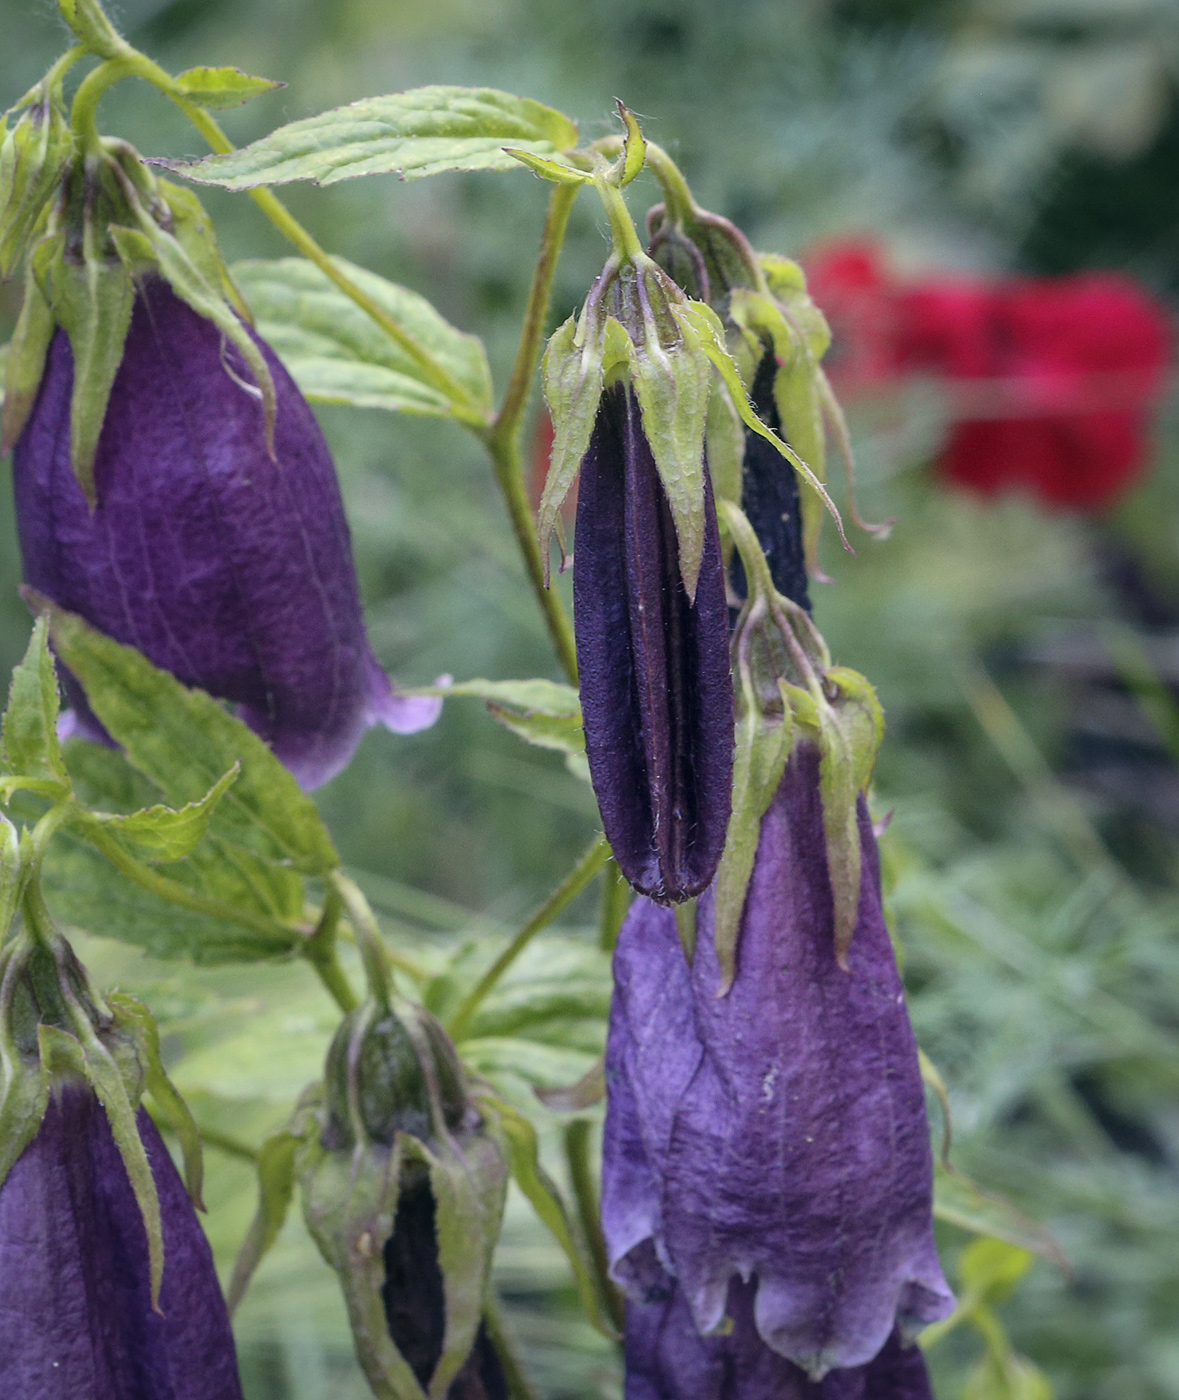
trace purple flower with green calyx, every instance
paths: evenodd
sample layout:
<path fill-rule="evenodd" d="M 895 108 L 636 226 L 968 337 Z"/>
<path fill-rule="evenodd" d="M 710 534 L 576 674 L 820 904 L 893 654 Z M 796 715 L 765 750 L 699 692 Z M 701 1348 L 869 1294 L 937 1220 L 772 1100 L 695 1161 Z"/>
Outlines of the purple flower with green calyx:
<path fill-rule="evenodd" d="M 877 1356 L 863 1366 L 830 1371 L 821 1381 L 812 1381 L 803 1370 L 766 1346 L 756 1330 L 753 1307 L 755 1284 L 732 1281 L 725 1310 L 732 1325 L 724 1335 L 700 1336 L 681 1291 L 674 1287 L 667 1298 L 649 1303 L 628 1302 L 626 1316 L 626 1400 L 934 1400 L 922 1353 L 917 1346 L 905 1346 L 895 1329 Z"/>
<path fill-rule="evenodd" d="M 69 407 L 76 361 L 62 329 L 54 337 L 35 406 L 16 445 L 14 467 L 18 528 L 27 582 L 49 598 L 190 684 L 237 703 L 241 717 L 268 742 L 305 788 L 320 786 L 345 765 L 368 726 L 378 721 L 401 733 L 432 724 L 440 701 L 397 696 L 368 645 L 346 520 L 333 464 L 312 412 L 276 356 L 257 340 L 275 392 L 274 456 L 267 449 L 263 406 L 244 384 L 246 368 L 217 326 L 186 305 L 161 278 L 151 276 L 139 286 L 121 361 L 109 397 L 95 461 L 96 508 L 91 510 L 70 466 Z M 104 737 L 77 686 L 65 680 L 83 736 Z"/>
<path fill-rule="evenodd" d="M 22 925 L 0 950 L 0 1036 L 5 1052 L 0 1084 L 0 1394 L 57 1400 L 241 1400 L 233 1340 L 210 1249 L 188 1193 L 199 1199 L 200 1161 L 197 1131 L 160 1067 L 157 1034 L 147 1011 L 128 997 L 95 998 L 71 949 L 49 926 L 36 889 L 25 888 Z M 189 1188 L 182 1182 L 153 1122 L 139 1103 L 145 1084 L 182 1134 Z"/>
<path fill-rule="evenodd" d="M 438 700 L 397 696 L 368 645 L 349 537 L 333 463 L 312 412 L 276 356 L 241 319 L 205 212 L 192 192 L 157 178 L 124 142 L 102 141 L 98 152 L 70 166 L 44 235 L 30 253 L 26 295 L 6 370 L 3 445 L 13 447 L 17 521 L 26 581 L 43 595 L 190 684 L 231 702 L 308 789 L 325 782 L 345 765 L 369 724 L 410 732 L 434 722 Z M 75 683 L 65 678 L 79 733 L 106 738 Z"/>
<path fill-rule="evenodd" d="M 734 1278 L 750 1286 L 753 1325 L 764 1346 L 820 1381 L 829 1371 L 868 1365 L 898 1326 L 905 1338 L 949 1312 L 954 1304 L 938 1264 L 932 1229 L 932 1162 L 921 1075 L 897 966 L 881 910 L 875 842 L 864 801 L 857 803 L 858 837 L 864 870 L 845 970 L 836 959 L 834 903 L 828 865 L 818 748 L 805 740 L 795 748 L 764 819 L 741 922 L 735 974 L 728 989 L 715 946 L 715 898 L 711 890 L 700 897 L 694 951 L 689 964 L 673 914 L 643 899 L 635 903 L 618 940 L 606 1069 L 608 1101 L 604 1144 L 602 1220 L 613 1273 L 635 1303 L 660 1302 L 678 1288 L 702 1337 L 723 1331 Z"/>
<path fill-rule="evenodd" d="M 471 1089 L 445 1032 L 427 1011 L 403 1002 L 383 1007 L 370 1000 L 346 1017 L 328 1052 L 324 1087 L 312 1109 L 294 1169 L 301 1183 L 306 1224 L 342 1285 L 358 1357 L 376 1393 L 402 1400 L 421 1400 L 426 1395 L 454 1400 L 507 1400 L 507 1385 L 483 1320 L 493 1249 L 499 1234 L 508 1172 L 491 1108 Z"/>

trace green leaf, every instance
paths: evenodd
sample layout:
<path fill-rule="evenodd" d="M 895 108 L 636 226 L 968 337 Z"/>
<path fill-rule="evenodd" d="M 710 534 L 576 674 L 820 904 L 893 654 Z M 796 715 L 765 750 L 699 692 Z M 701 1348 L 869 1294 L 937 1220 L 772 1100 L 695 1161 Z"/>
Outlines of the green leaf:
<path fill-rule="evenodd" d="M 543 679 L 493 681 L 477 678 L 471 680 L 409 692 L 415 694 L 436 694 L 448 697 L 472 697 L 517 707 L 528 713 L 561 719 L 574 718 L 580 720 L 581 714 L 579 695 L 576 687 Z"/>
<path fill-rule="evenodd" d="M 962 1172 L 949 1170 L 939 1162 L 935 1167 L 934 1213 L 936 1218 L 985 1238 L 1040 1255 L 1066 1272 L 1070 1271 L 1069 1262 L 1056 1241 L 1045 1228 L 1025 1215 L 1003 1197 L 985 1190 Z"/>
<path fill-rule="evenodd" d="M 973 1242 L 964 1252 L 959 1263 L 959 1274 L 964 1291 L 973 1305 L 979 1302 L 989 1305 L 1001 1303 L 1012 1293 L 1035 1261 L 1031 1251 L 999 1239 L 983 1238 Z"/>
<path fill-rule="evenodd" d="M 494 1101 L 501 1131 L 507 1146 L 513 1177 L 541 1221 L 550 1231 L 569 1261 L 582 1308 L 598 1330 L 608 1336 L 613 1336 L 613 1330 L 602 1313 L 597 1290 L 590 1271 L 571 1229 L 568 1213 L 556 1184 L 540 1164 L 537 1134 L 530 1120 L 502 1101 Z"/>
<path fill-rule="evenodd" d="M 188 70 L 176 76 L 175 83 L 184 96 L 202 106 L 213 109 L 224 109 L 238 106 L 266 92 L 285 87 L 285 83 L 252 76 L 232 66 L 220 67 L 199 66 Z"/>
<path fill-rule="evenodd" d="M 172 806 L 200 801 L 231 767 L 240 762 L 240 775 L 214 812 L 211 831 L 291 862 L 296 871 L 322 876 L 338 867 L 339 859 L 313 803 L 262 740 L 202 691 L 190 690 L 132 648 L 122 646 L 46 600 L 36 600 L 50 614 L 50 633 L 57 652 L 82 685 L 92 706 L 104 726 L 122 746 L 131 764 L 158 785 Z"/>
<path fill-rule="evenodd" d="M 568 117 L 537 102 L 495 90 L 438 85 L 367 99 L 286 125 L 241 150 L 188 163 L 174 163 L 171 168 L 191 179 L 233 190 L 309 179 L 323 185 L 363 175 L 396 172 L 406 180 L 451 171 L 517 169 L 517 160 L 503 151 L 505 144 L 546 158 L 575 147 L 578 129 Z"/>
<path fill-rule="evenodd" d="M 554 159 L 548 159 L 537 154 L 514 147 L 504 147 L 504 152 L 531 170 L 540 177 L 553 183 L 575 185 L 592 183 L 593 177 L 590 173 L 570 164 Z"/>
<path fill-rule="evenodd" d="M 126 850 L 138 859 L 163 863 L 179 861 L 190 855 L 204 838 L 213 814 L 225 794 L 238 777 L 241 764 L 235 764 L 209 791 L 205 797 L 178 810 L 158 805 L 123 816 L 95 812 L 92 817 L 107 833 L 113 835 Z"/>
<path fill-rule="evenodd" d="M 453 401 L 424 372 L 421 365 L 315 265 L 298 257 L 273 261 L 250 261 L 235 263 L 232 274 L 257 321 L 258 330 L 282 358 L 308 399 L 431 415 L 450 415 Z M 487 414 L 493 405 L 490 373 L 481 340 L 455 329 L 421 296 L 337 257 L 332 262 L 402 328 L 408 338 L 465 390 L 472 405 Z"/>
<path fill-rule="evenodd" d="M 48 796 L 63 795 L 69 791 L 69 780 L 62 757 L 56 729 L 59 707 L 56 672 L 48 644 L 47 622 L 38 617 L 23 661 L 13 672 L 0 738 L 0 764 L 11 779 L 0 779 L 0 797 L 17 788 L 31 789 Z"/>
<path fill-rule="evenodd" d="M 91 508 L 95 506 L 94 462 L 111 389 L 123 356 L 123 349 L 130 324 L 135 291 L 132 275 L 122 262 L 88 257 L 77 263 L 65 257 L 65 232 L 42 241 L 34 251 L 33 262 L 43 293 L 69 338 L 75 366 L 70 411 L 70 463 Z"/>

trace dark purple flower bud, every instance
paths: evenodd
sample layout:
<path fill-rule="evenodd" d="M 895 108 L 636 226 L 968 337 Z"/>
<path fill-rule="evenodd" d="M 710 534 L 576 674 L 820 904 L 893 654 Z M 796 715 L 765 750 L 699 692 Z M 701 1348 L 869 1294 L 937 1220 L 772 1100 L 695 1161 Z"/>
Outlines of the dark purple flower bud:
<path fill-rule="evenodd" d="M 89 1087 L 75 1081 L 58 1088 L 38 1131 L 0 1187 L 0 1394 L 18 1400 L 241 1400 L 233 1341 L 209 1246 L 172 1160 L 146 1112 L 139 1110 L 138 1125 L 160 1201 L 165 1260 L 158 1312 L 152 1309 L 147 1232 L 121 1155 L 114 1142 L 107 1116 Z"/>
<path fill-rule="evenodd" d="M 865 869 L 845 972 L 836 961 L 833 900 L 821 803 L 818 749 L 806 740 L 794 752 L 765 817 L 741 926 L 735 981 L 724 996 L 714 942 L 712 892 L 701 897 L 694 957 L 689 968 L 672 914 L 642 900 L 635 905 L 619 936 L 607 1061 L 608 1107 L 604 1149 L 603 1222 L 614 1275 L 636 1301 L 664 1297 L 675 1279 L 703 1335 L 722 1326 L 733 1276 L 756 1284 L 753 1311 L 757 1331 L 768 1347 L 819 1380 L 833 1368 L 862 1366 L 876 1357 L 897 1324 L 905 1337 L 948 1313 L 954 1304 L 938 1264 L 932 1232 L 932 1162 L 920 1070 L 896 963 L 881 909 L 877 850 L 862 797 L 859 803 L 859 839 Z"/>
<path fill-rule="evenodd" d="M 581 472 L 575 538 L 574 611 L 587 758 L 606 833 L 622 871 L 638 890 L 661 902 L 682 901 L 703 889 L 713 877 L 724 845 L 731 800 L 734 719 L 723 570 L 711 488 L 706 473 L 704 543 L 694 605 L 683 587 L 673 520 L 632 390 L 620 384 L 604 391 Z"/>
<path fill-rule="evenodd" d="M 770 443 L 747 428 L 743 460 L 741 505 L 764 553 L 775 588 L 784 596 L 811 612 L 804 550 L 800 494 L 797 477 L 792 467 Z M 774 394 L 774 382 L 778 368 L 775 353 L 769 348 L 759 362 L 750 397 L 757 414 L 775 434 L 782 437 L 782 425 Z M 745 573 L 739 552 L 734 551 L 731 573 L 735 593 L 743 599 L 747 591 Z"/>
<path fill-rule="evenodd" d="M 754 1319 L 754 1284 L 732 1281 L 725 1310 L 732 1327 L 723 1335 L 704 1337 L 696 1330 L 691 1312 L 680 1290 L 675 1288 L 667 1299 L 646 1304 L 628 1303 L 626 1321 L 626 1400 L 934 1400 L 922 1352 L 915 1346 L 905 1346 L 895 1329 L 878 1355 L 864 1366 L 830 1371 L 821 1381 L 811 1381 L 803 1370 L 769 1348 L 759 1336 Z"/>
<path fill-rule="evenodd" d="M 138 289 L 125 348 L 109 399 L 95 460 L 96 509 L 91 511 L 70 464 L 70 407 L 75 362 L 64 331 L 54 334 L 36 404 L 14 451 L 17 518 L 26 579 L 34 588 L 182 680 L 238 704 L 241 717 L 268 742 L 306 788 L 319 786 L 345 766 L 367 726 L 379 721 L 401 733 L 424 728 L 438 716 L 438 700 L 397 696 L 367 642 L 346 521 L 333 464 L 312 411 L 269 346 L 257 341 L 273 378 L 277 403 L 273 458 L 267 448 L 264 410 L 247 367 L 219 329 L 188 307 L 160 278 L 150 277 Z M 68 686 L 84 733 L 99 738 L 97 722 L 82 706 L 76 686 Z"/>

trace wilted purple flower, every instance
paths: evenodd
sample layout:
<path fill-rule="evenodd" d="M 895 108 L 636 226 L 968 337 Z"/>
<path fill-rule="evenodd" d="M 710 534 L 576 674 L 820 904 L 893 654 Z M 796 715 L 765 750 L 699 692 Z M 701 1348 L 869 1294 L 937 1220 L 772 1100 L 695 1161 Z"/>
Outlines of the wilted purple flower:
<path fill-rule="evenodd" d="M 878 858 L 865 804 L 860 799 L 859 824 L 864 873 L 846 973 L 837 964 L 816 747 L 801 743 L 764 818 L 742 923 L 735 983 L 720 998 L 711 891 L 701 897 L 694 960 L 689 968 L 672 914 L 642 900 L 632 909 L 618 941 L 607 1063 L 608 1107 L 604 1153 L 603 1223 L 614 1274 L 635 1300 L 666 1298 L 674 1280 L 704 1335 L 721 1326 L 733 1276 L 756 1284 L 752 1316 L 765 1344 L 818 1380 L 833 1368 L 862 1366 L 878 1355 L 896 1324 L 904 1335 L 949 1313 L 953 1302 L 937 1261 L 932 1231 L 932 1161 L 917 1053 L 880 901 Z"/>
<path fill-rule="evenodd" d="M 192 686 L 239 704 L 241 717 L 262 736 L 307 789 L 323 784 L 346 764 L 366 727 L 378 721 L 401 733 L 432 724 L 440 702 L 397 695 L 368 646 L 345 516 L 332 460 L 311 410 L 276 356 L 259 340 L 278 396 L 273 458 L 267 450 L 263 409 L 238 353 L 214 326 L 181 301 L 164 281 L 152 276 L 141 284 L 99 440 L 95 469 L 97 507 L 92 513 L 70 465 L 70 403 L 75 367 L 68 337 L 56 331 L 35 406 L 14 451 L 17 521 L 27 583 Z M 74 685 L 69 690 L 84 732 L 102 736 Z"/>
<path fill-rule="evenodd" d="M 754 1320 L 755 1284 L 734 1280 L 730 1285 L 725 1312 L 733 1325 L 724 1335 L 703 1337 L 697 1330 L 682 1292 L 676 1287 L 666 1299 L 650 1303 L 628 1303 L 626 1317 L 626 1400 L 934 1400 L 922 1353 L 916 1346 L 905 1346 L 895 1328 L 879 1354 L 864 1366 L 831 1371 L 820 1381 L 811 1381 L 803 1370 L 769 1348 L 759 1335 Z"/>
<path fill-rule="evenodd" d="M 638 890 L 659 901 L 681 901 L 700 891 L 711 880 L 723 849 L 730 808 L 733 746 L 733 707 L 724 580 L 714 505 L 705 471 L 705 536 L 694 605 L 683 587 L 673 522 L 633 391 L 619 384 L 604 392 L 581 470 L 575 540 L 574 609 L 587 759 L 606 834 L 623 873 Z"/>
<path fill-rule="evenodd" d="M 39 1130 L 0 1186 L 0 1395 L 26 1400 L 242 1400 L 232 1336 L 209 1247 L 178 1174 L 150 1118 L 141 1108 L 137 1119 L 159 1197 L 165 1258 L 159 1311 L 152 1310 L 147 1234 L 122 1157 L 114 1144 L 106 1113 L 88 1087 L 72 1082 L 52 1097 Z"/>

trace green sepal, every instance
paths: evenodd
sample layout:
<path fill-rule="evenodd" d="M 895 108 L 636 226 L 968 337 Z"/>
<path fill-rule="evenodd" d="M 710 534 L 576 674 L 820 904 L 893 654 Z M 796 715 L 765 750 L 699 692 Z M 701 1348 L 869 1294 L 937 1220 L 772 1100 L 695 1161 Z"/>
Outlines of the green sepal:
<path fill-rule="evenodd" d="M 242 771 L 215 810 L 210 824 L 212 833 L 284 860 L 301 873 L 324 876 L 339 866 L 339 858 L 314 804 L 261 738 L 204 692 L 187 688 L 133 648 L 119 644 L 28 588 L 23 592 L 32 607 L 48 614 L 50 634 L 57 654 L 79 680 L 94 711 L 109 733 L 120 743 L 130 764 L 160 787 L 171 806 L 203 801 L 209 790 L 239 761 Z"/>
<path fill-rule="evenodd" d="M 630 373 L 642 415 L 642 424 L 676 529 L 681 579 L 690 600 L 694 600 L 704 550 L 704 437 L 712 374 L 710 359 L 690 319 L 677 318 L 682 334 L 678 345 L 664 345 L 659 335 L 650 333 L 639 340 L 630 339 Z M 684 295 L 653 261 L 638 274 L 659 285 L 665 293 L 667 309 L 673 314 L 683 309 Z"/>
<path fill-rule="evenodd" d="M 207 286 L 220 293 L 232 303 L 244 319 L 249 319 L 220 252 L 213 223 L 198 196 L 192 190 L 168 180 L 158 179 L 154 193 L 164 202 L 171 216 L 171 232 Z"/>
<path fill-rule="evenodd" d="M 0 813 L 0 950 L 3 948 L 20 901 L 25 875 L 21 860 L 20 837 L 16 827 L 7 817 Z M 4 1069 L 2 1049 L 0 1050 L 0 1070 Z"/>
<path fill-rule="evenodd" d="M 122 262 L 87 256 L 77 263 L 66 257 L 66 236 L 64 231 L 41 241 L 34 250 L 33 261 L 40 285 L 55 317 L 69 337 L 74 363 L 74 373 L 70 412 L 70 457 L 72 469 L 92 510 L 97 503 L 94 475 L 94 463 L 112 386 L 122 360 L 124 345 L 130 325 L 135 292 L 134 279 Z"/>
<path fill-rule="evenodd" d="M 90 822 L 97 824 L 135 859 L 152 863 L 168 863 L 182 860 L 189 856 L 205 837 L 213 814 L 224 796 L 240 774 L 241 766 L 239 761 L 217 781 L 203 798 L 177 809 L 158 804 L 127 815 L 115 815 L 99 812 L 90 813 L 82 822 L 83 831 Z"/>
<path fill-rule="evenodd" d="M 706 454 L 710 476 L 715 496 L 718 501 L 727 500 L 739 504 L 742 496 L 742 480 L 745 440 L 744 424 L 727 386 L 717 377 L 712 382 L 705 427 Z"/>
<path fill-rule="evenodd" d="M 300 1182 L 305 1223 L 324 1258 L 337 1275 L 345 1301 L 357 1356 L 378 1400 L 428 1400 L 409 1365 L 389 1335 L 381 1293 L 385 1280 L 383 1250 L 393 1231 L 400 1189 L 403 1135 L 399 1134 L 392 1148 L 353 1154 L 326 1151 L 316 1138 L 302 1145 L 298 1152 L 296 1170 Z"/>
<path fill-rule="evenodd" d="M 286 1220 L 294 1190 L 297 1154 L 304 1135 L 292 1128 L 281 1131 L 264 1141 L 258 1153 L 257 1168 L 259 1199 L 257 1210 L 237 1255 L 226 1296 L 227 1306 L 231 1315 L 236 1311 L 258 1266 L 277 1238 Z"/>
<path fill-rule="evenodd" d="M 45 1060 L 22 1052 L 11 1033 L 11 1017 L 16 982 L 26 959 L 18 938 L 0 948 L 0 1189 L 15 1163 L 38 1131 L 48 1105 L 48 1075 Z M 15 830 L 5 818 L 0 818 L 0 856 L 2 863 L 0 895 L 0 943 L 10 924 L 20 892 L 21 879 Z"/>
<path fill-rule="evenodd" d="M 792 325 L 801 336 L 811 357 L 818 364 L 831 345 L 831 331 L 824 315 L 807 292 L 805 273 L 799 264 L 789 259 L 775 255 L 762 255 L 759 260 L 770 291 L 775 299 L 780 302 Z"/>
<path fill-rule="evenodd" d="M 504 146 L 504 152 L 531 170 L 537 175 L 552 183 L 574 185 L 592 183 L 593 178 L 592 174 L 559 160 L 509 146 Z"/>
<path fill-rule="evenodd" d="M 531 1121 L 502 1100 L 494 1100 L 494 1111 L 498 1119 L 498 1127 L 506 1146 L 513 1178 L 544 1226 L 549 1230 L 568 1260 L 581 1306 L 592 1323 L 603 1335 L 613 1338 L 616 1334 L 602 1311 L 599 1294 L 583 1252 L 572 1229 L 569 1216 L 558 1186 L 540 1163 L 538 1135 Z"/>
<path fill-rule="evenodd" d="M 309 179 L 324 185 L 368 174 L 397 173 L 406 180 L 453 171 L 517 169 L 518 155 L 507 155 L 506 146 L 548 157 L 574 149 L 578 136 L 576 124 L 563 114 L 536 101 L 492 89 L 433 85 L 400 93 L 369 98 L 285 125 L 243 149 L 190 162 L 170 162 L 170 167 L 191 180 L 237 190 Z"/>
<path fill-rule="evenodd" d="M 637 120 L 620 99 L 617 103 L 617 109 L 626 129 L 622 158 L 618 174 L 618 186 L 623 188 L 630 184 L 641 172 L 646 162 L 647 144 Z"/>
<path fill-rule="evenodd" d="M 714 939 L 721 976 L 718 997 L 728 992 L 735 978 L 740 925 L 759 842 L 761 822 L 781 782 L 793 744 L 794 722 L 787 698 L 780 685 L 781 713 L 774 707 L 762 707 L 747 667 L 739 667 L 732 806 L 724 849 L 715 880 Z"/>
<path fill-rule="evenodd" d="M 199 1130 L 187 1105 L 167 1074 L 163 1064 L 157 1023 L 146 1006 L 128 993 L 110 991 L 105 999 L 113 1014 L 115 1026 L 133 1034 L 143 1064 L 145 1088 L 175 1133 L 180 1144 L 184 1170 L 184 1181 L 189 1198 L 197 1209 L 203 1210 L 203 1157 Z"/>
<path fill-rule="evenodd" d="M 33 409 L 43 376 L 47 353 L 57 325 L 52 309 L 38 282 L 33 257 L 26 265 L 22 305 L 4 365 L 4 401 L 0 416 L 0 456 L 7 454 L 15 446 Z"/>
<path fill-rule="evenodd" d="M 285 87 L 286 83 L 252 76 L 233 66 L 216 67 L 200 66 L 182 72 L 174 78 L 175 85 L 185 97 L 203 107 L 218 110 L 239 106 L 259 95 Z"/>
<path fill-rule="evenodd" d="M 0 154 L 0 279 L 10 277 L 43 218 L 49 201 L 73 157 L 74 139 L 62 109 L 59 82 L 49 91 L 43 83 L 35 92 L 37 97 L 21 112 L 15 125 L 8 129 L 6 116 Z"/>
<path fill-rule="evenodd" d="M 71 787 L 62 756 L 56 728 L 59 709 L 56 671 L 48 645 L 48 629 L 45 619 L 37 618 L 24 658 L 12 674 L 7 707 L 0 732 L 0 765 L 7 776 L 0 778 L 0 800 L 5 800 L 12 791 L 19 789 L 32 790 L 50 798 L 65 796 Z"/>
<path fill-rule="evenodd" d="M 550 568 L 550 546 L 562 504 L 571 489 L 589 445 L 604 386 L 603 363 L 607 327 L 584 310 L 580 317 L 571 317 L 552 334 L 545 351 L 542 370 L 544 391 L 554 429 L 549 468 L 538 509 L 537 528 L 547 587 Z"/>
<path fill-rule="evenodd" d="M 704 303 L 691 301 L 672 308 L 681 325 L 692 329 L 700 345 L 718 371 L 744 424 L 773 445 L 777 451 L 789 461 L 808 486 L 819 498 L 835 522 L 844 547 L 854 554 L 846 537 L 840 515 L 823 483 L 804 460 L 793 449 L 761 422 L 751 404 L 737 365 L 726 343 L 723 325 L 714 311 Z"/>
<path fill-rule="evenodd" d="M 65 21 L 76 36 L 91 52 L 100 57 L 109 59 L 121 56 L 127 47 L 106 16 L 98 0 L 58 0 L 59 8 Z"/>
<path fill-rule="evenodd" d="M 883 711 L 872 687 L 861 675 L 846 668 L 831 668 L 824 675 L 824 703 L 816 704 L 812 698 L 807 717 L 816 729 L 820 752 L 820 789 L 828 865 L 834 905 L 835 953 L 838 964 L 847 971 L 847 956 L 858 916 L 862 866 L 858 816 L 858 796 L 868 787 L 884 727 Z"/>

